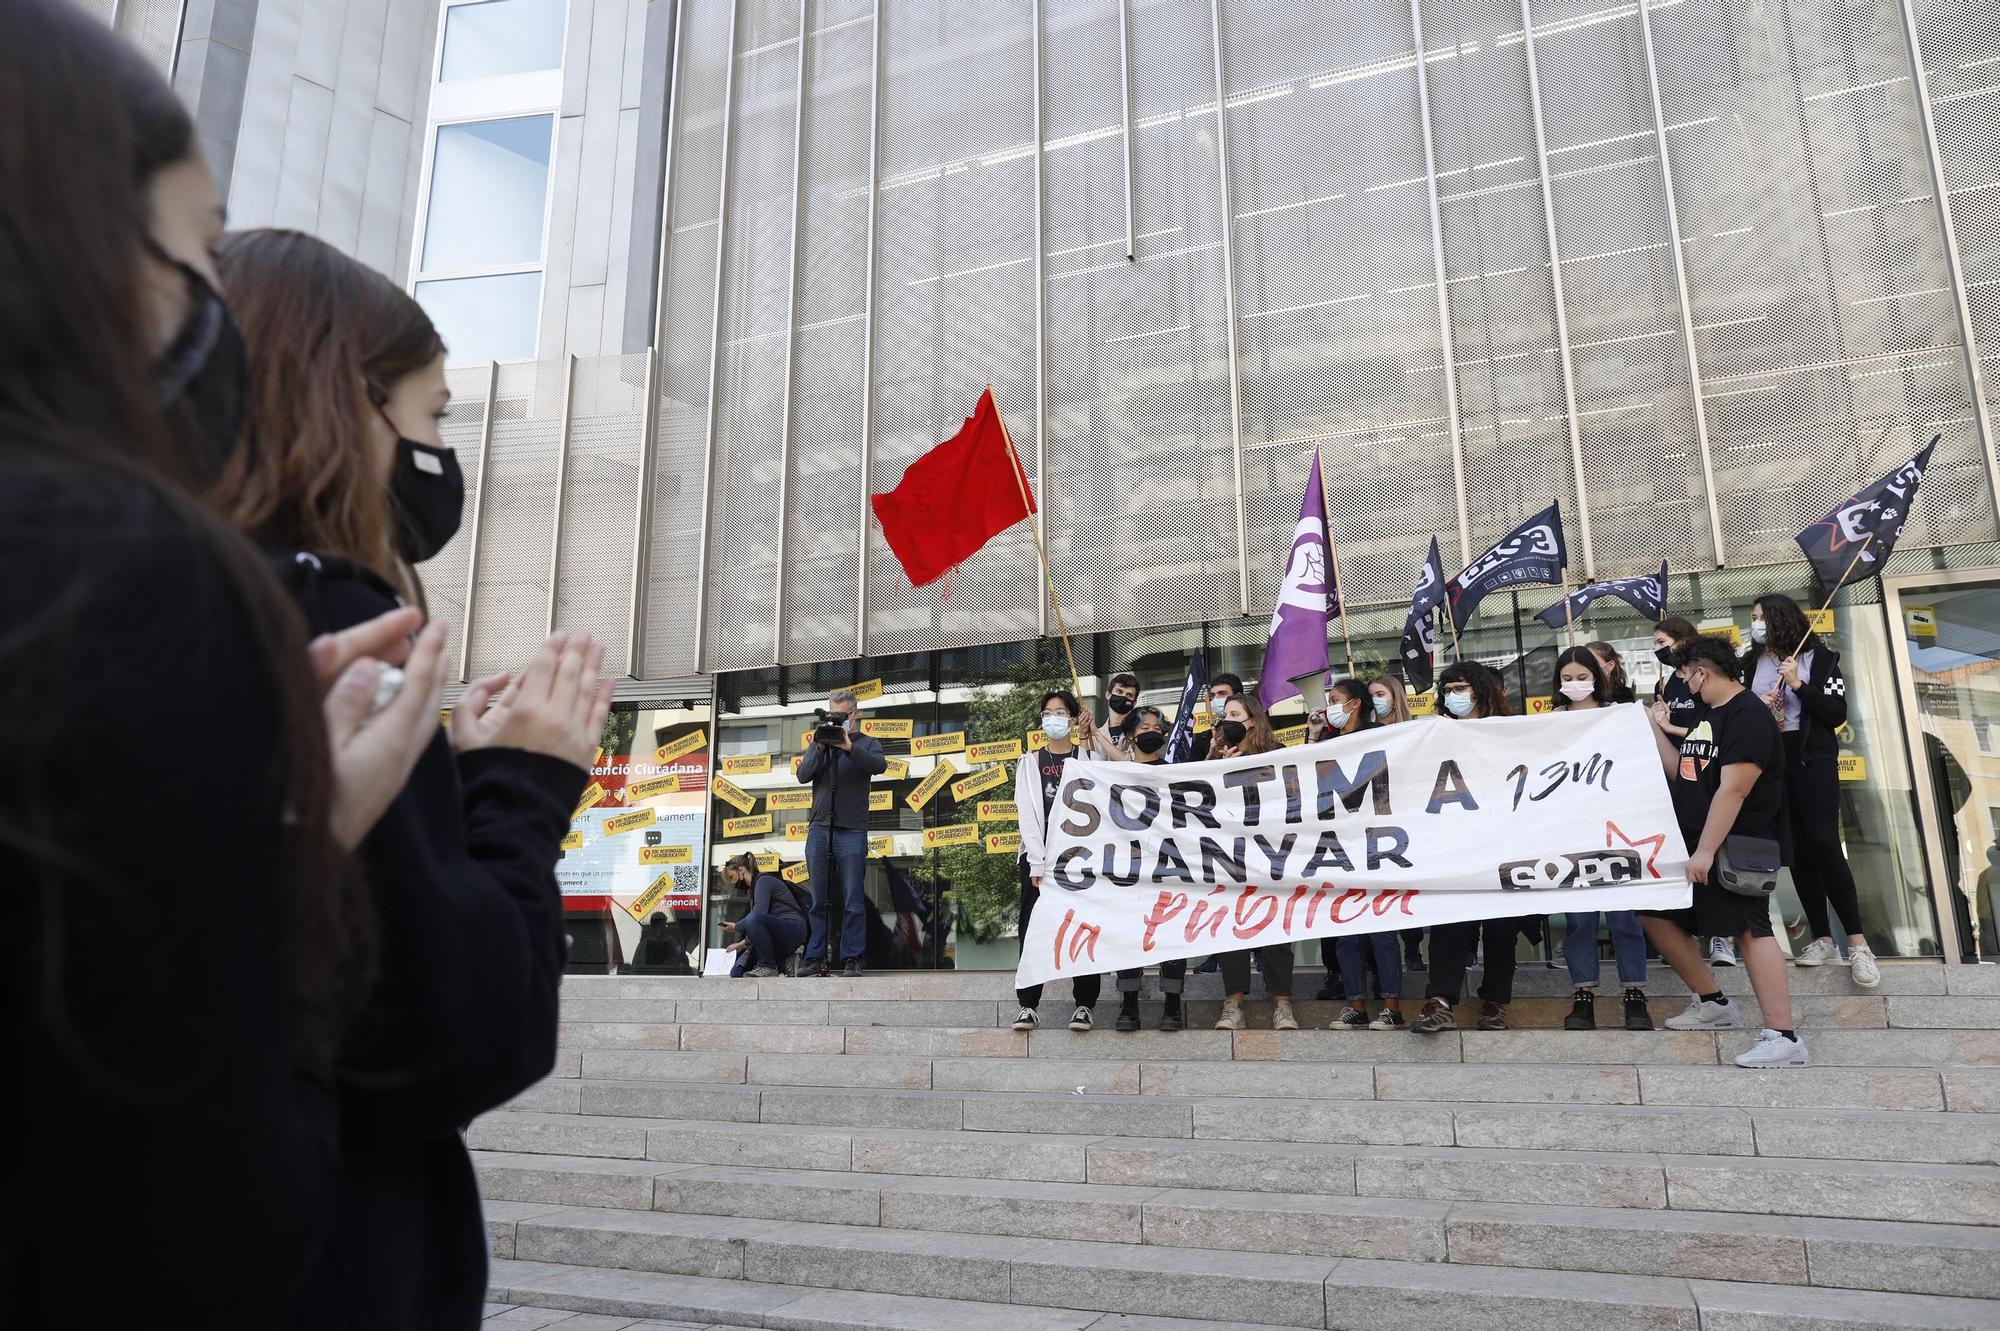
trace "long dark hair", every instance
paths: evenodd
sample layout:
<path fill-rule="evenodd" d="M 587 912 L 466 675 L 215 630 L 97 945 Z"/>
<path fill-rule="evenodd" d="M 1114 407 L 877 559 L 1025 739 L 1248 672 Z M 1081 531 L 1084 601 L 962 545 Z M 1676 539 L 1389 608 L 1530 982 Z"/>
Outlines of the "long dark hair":
<path fill-rule="evenodd" d="M 246 428 L 215 486 L 214 500 L 237 528 L 258 540 L 347 557 L 388 577 L 412 600 L 420 598 L 416 576 L 397 553 L 391 500 L 376 468 L 371 442 L 374 422 L 397 382 L 441 357 L 444 344 L 419 304 L 388 279 L 316 238 L 294 231 L 265 229 L 227 237 L 216 259 L 224 291 L 250 348 Z"/>
<path fill-rule="evenodd" d="M 1446 685 L 1462 681 L 1470 685 L 1478 717 L 1511 716 L 1512 708 L 1507 695 L 1504 677 L 1496 670 L 1477 661 L 1458 661 L 1445 668 L 1439 675 L 1437 685 L 1440 701 Z M 1450 718 L 1449 711 L 1440 706 L 1438 714 Z"/>
<path fill-rule="evenodd" d="M 39 571 L 52 580 L 46 611 L 26 624 L 0 626 L 0 727 L 21 798 L 0 801 L 0 843 L 20 852 L 28 865 L 43 932 L 30 949 L 51 961 L 40 973 L 41 1001 L 58 1039 L 87 1059 L 70 1019 L 69 983 L 57 959 L 74 949 L 66 940 L 109 901 L 84 902 L 73 883 L 105 876 L 87 847 L 61 843 L 54 809 L 76 792 L 42 789 L 37 775 L 65 741 L 64 728 L 86 701 L 75 695 L 68 650 L 103 627 L 82 621 L 82 608 L 130 563 L 133 545 L 190 552 L 260 633 L 239 649 L 262 656 L 285 741 L 270 771 L 243 773 L 244 783 L 284 790 L 286 850 L 269 883 L 294 1050 L 303 1060 L 325 1067 L 363 984 L 366 915 L 357 904 L 329 823 L 332 780 L 329 752 L 301 622 L 261 558 L 183 488 L 200 481 L 196 460 L 179 454 L 155 401 L 141 253 L 150 225 L 150 185 L 158 171 L 193 158 L 195 145 L 189 116 L 166 83 L 137 53 L 77 7 L 54 0 L 10 0 L 0 6 L 0 198 L 0 273 L 0 485 L 36 483 L 67 494 L 127 496 L 147 519 L 146 529 L 77 535 L 58 566 Z M 106 882 L 107 898 L 127 889 Z"/>
<path fill-rule="evenodd" d="M 1607 690 L 1605 700 L 1612 702 L 1629 702 L 1634 700 L 1634 693 L 1622 661 L 1622 656 L 1611 643 L 1603 641 L 1596 641 L 1586 644 L 1589 651 L 1599 659 L 1598 664 L 1602 667 L 1603 661 L 1608 659 L 1611 664 L 1604 671 Z"/>
<path fill-rule="evenodd" d="M 1756 599 L 1752 605 L 1761 610 L 1766 628 L 1766 641 L 1762 644 L 1751 643 L 1743 658 L 1746 669 L 1754 666 L 1757 657 L 1766 652 L 1781 658 L 1819 649 L 1823 644 L 1812 630 L 1805 612 L 1793 598 L 1780 594 L 1767 594 Z"/>
<path fill-rule="evenodd" d="M 1372 728 L 1382 723 L 1375 713 L 1368 684 L 1354 677 L 1343 677 L 1332 684 L 1330 692 L 1339 694 L 1344 701 L 1353 701 L 1358 703 L 1356 722 L 1353 729 L 1357 731 Z"/>
<path fill-rule="evenodd" d="M 1593 698 L 1599 706 L 1609 705 L 1613 700 L 1607 676 L 1589 647 L 1569 647 L 1560 654 L 1554 667 L 1550 692 L 1554 707 L 1566 711 L 1571 705 L 1570 700 L 1561 691 L 1561 672 L 1564 666 L 1574 664 L 1581 665 L 1589 670 L 1593 686 Z"/>

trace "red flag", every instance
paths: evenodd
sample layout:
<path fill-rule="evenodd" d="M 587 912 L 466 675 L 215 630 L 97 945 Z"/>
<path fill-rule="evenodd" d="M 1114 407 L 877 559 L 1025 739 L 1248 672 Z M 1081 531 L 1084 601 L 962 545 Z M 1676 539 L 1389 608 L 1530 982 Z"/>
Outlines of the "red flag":
<path fill-rule="evenodd" d="M 954 437 L 937 445 L 911 464 L 894 490 L 870 498 L 884 535 L 914 587 L 936 581 L 977 552 L 993 537 L 1037 511 L 989 388 L 981 394 L 974 413 Z"/>

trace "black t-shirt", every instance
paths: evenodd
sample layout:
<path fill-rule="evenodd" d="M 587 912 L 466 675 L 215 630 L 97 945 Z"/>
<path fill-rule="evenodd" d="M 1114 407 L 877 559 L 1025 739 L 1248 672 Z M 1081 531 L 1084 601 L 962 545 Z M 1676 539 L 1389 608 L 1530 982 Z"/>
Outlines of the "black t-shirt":
<path fill-rule="evenodd" d="M 1057 754 L 1047 747 L 1037 752 L 1038 771 L 1044 804 L 1045 821 L 1052 813 L 1053 807 L 1061 786 L 1063 767 L 1070 754 Z"/>
<path fill-rule="evenodd" d="M 1777 726 L 1769 711 L 1753 693 L 1745 689 L 1721 705 L 1706 710 L 1680 745 L 1680 761 L 1672 786 L 1673 803 L 1688 850 L 1696 849 L 1726 766 L 1746 762 L 1758 764 L 1762 773 L 1745 799 L 1729 834 L 1778 839 L 1784 798 L 1782 744 Z"/>
<path fill-rule="evenodd" d="M 1693 693 L 1677 673 L 1670 673 L 1665 678 L 1661 696 L 1668 710 L 1668 723 L 1678 729 L 1691 731 L 1698 723 L 1706 712 L 1706 706 Z"/>

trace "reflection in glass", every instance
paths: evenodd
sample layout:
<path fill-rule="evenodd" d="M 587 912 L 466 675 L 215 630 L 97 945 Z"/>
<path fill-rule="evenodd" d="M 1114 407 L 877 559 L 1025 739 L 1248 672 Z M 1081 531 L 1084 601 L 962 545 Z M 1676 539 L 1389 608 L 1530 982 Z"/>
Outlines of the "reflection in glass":
<path fill-rule="evenodd" d="M 447 346 L 447 364 L 457 365 L 495 361 L 526 361 L 535 359 L 541 273 L 530 272 L 482 277 L 419 282 L 414 294 L 432 319 Z"/>
<path fill-rule="evenodd" d="M 565 0 L 484 0 L 480 3 L 457 5 L 446 10 L 446 28 L 439 82 L 445 82 L 560 68 L 564 43 Z"/>
<path fill-rule="evenodd" d="M 437 131 L 422 259 L 424 272 L 455 271 L 535 263 L 541 260 L 546 191 L 551 151 L 551 115 L 441 125 Z"/>

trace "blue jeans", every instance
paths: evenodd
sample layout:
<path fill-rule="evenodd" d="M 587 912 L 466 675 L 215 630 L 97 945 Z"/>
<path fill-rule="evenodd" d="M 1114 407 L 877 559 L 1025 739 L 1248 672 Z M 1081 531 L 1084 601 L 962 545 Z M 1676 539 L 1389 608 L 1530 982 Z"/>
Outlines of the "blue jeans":
<path fill-rule="evenodd" d="M 866 829 L 839 829 L 815 824 L 809 829 L 806 844 L 806 862 L 810 877 L 812 922 L 804 960 L 817 964 L 826 958 L 831 924 L 831 909 L 836 873 L 844 910 L 841 932 L 841 960 L 862 960 L 867 946 L 865 883 L 867 836 Z"/>
<path fill-rule="evenodd" d="M 1345 986 L 1345 994 L 1350 999 L 1363 999 L 1368 991 L 1366 973 L 1366 949 L 1372 949 L 1378 976 L 1380 994 L 1384 998 L 1400 998 L 1401 964 L 1399 934 L 1395 931 L 1381 931 L 1367 934 L 1338 937 L 1335 941 L 1336 956 Z"/>
<path fill-rule="evenodd" d="M 1572 983 L 1578 986 L 1595 986 L 1599 979 L 1600 967 L 1597 944 L 1599 912 L 1572 912 L 1567 914 L 1563 953 Z M 1646 943 L 1642 927 L 1634 911 L 1614 911 L 1606 913 L 1620 981 L 1627 986 L 1644 986 L 1647 974 Z"/>
<path fill-rule="evenodd" d="M 790 915 L 781 916 L 753 911 L 738 922 L 736 928 L 739 936 L 748 940 L 751 945 L 742 953 L 732 974 L 742 974 L 745 970 L 757 966 L 776 968 L 806 940 L 808 930 L 805 923 Z"/>

